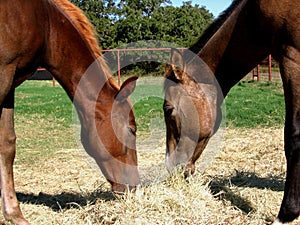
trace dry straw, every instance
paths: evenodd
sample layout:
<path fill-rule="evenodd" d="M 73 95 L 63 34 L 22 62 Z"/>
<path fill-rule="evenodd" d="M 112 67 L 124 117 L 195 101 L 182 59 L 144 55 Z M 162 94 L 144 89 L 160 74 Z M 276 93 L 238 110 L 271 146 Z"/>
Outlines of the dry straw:
<path fill-rule="evenodd" d="M 282 200 L 285 171 L 285 161 L 283 147 L 283 129 L 227 129 L 225 133 L 223 144 L 213 163 L 204 170 L 198 167 L 197 173 L 190 179 L 184 181 L 179 170 L 171 178 L 166 172 L 163 164 L 164 158 L 164 143 L 147 144 L 139 154 L 139 160 L 143 185 L 134 192 L 123 196 L 115 195 L 109 191 L 109 186 L 101 174 L 95 171 L 87 162 L 80 151 L 73 149 L 61 149 L 45 159 L 30 164 L 23 162 L 20 158 L 15 167 L 16 187 L 24 214 L 32 224 L 67 224 L 85 225 L 96 224 L 171 224 L 239 224 L 267 224 L 275 218 Z M 22 150 L 27 152 L 26 157 L 31 154 L 31 148 Z M 291 224 L 299 224 L 299 221 Z M 201 161 L 197 164 L 201 166 Z"/>

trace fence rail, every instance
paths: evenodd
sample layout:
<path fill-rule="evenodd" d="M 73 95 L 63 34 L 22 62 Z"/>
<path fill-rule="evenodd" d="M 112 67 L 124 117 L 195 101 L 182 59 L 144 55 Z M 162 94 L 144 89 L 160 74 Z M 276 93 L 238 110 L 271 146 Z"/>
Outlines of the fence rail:
<path fill-rule="evenodd" d="M 252 71 L 252 79 L 255 80 L 260 81 L 261 79 L 261 72 L 260 68 L 261 68 L 260 64 L 256 66 Z M 270 54 L 268 57 L 268 81 L 272 81 L 273 77 L 272 70 L 272 57 Z"/>
<path fill-rule="evenodd" d="M 102 51 L 104 54 L 109 52 L 116 53 L 117 73 L 118 80 L 118 84 L 120 85 L 121 79 L 121 53 L 131 52 L 135 52 L 150 51 L 148 52 L 159 51 L 161 52 L 166 51 L 171 51 L 172 48 L 122 48 L 118 49 L 112 49 L 102 50 Z M 259 65 L 253 69 L 252 72 L 252 79 L 255 80 L 260 81 L 261 79 L 260 65 Z M 270 54 L 268 57 L 268 80 L 271 81 L 272 81 L 273 77 L 272 70 L 272 57 Z M 187 48 L 176 48 L 179 50 L 183 51 Z M 55 86 L 55 82 L 53 79 L 53 86 Z M 38 69 L 41 70 L 43 70 L 43 68 Z"/>
<path fill-rule="evenodd" d="M 121 49 L 116 49 L 102 50 L 102 52 L 116 52 L 117 54 L 117 69 L 118 83 L 120 86 L 121 68 L 121 57 L 120 53 L 123 52 L 130 52 L 137 51 L 135 52 L 148 51 L 171 51 L 172 48 L 123 48 L 125 49 L 119 48 Z M 182 51 L 183 51 L 188 48 L 175 48 Z"/>

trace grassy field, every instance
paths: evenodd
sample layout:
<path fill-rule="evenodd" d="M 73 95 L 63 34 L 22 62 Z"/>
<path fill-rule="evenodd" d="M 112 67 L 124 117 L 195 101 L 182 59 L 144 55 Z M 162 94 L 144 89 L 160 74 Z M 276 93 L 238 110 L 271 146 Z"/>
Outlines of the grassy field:
<path fill-rule="evenodd" d="M 260 83 L 256 82 L 239 82 L 230 92 L 225 100 L 226 110 L 227 126 L 232 127 L 244 127 L 248 128 L 263 127 L 282 127 L 284 122 L 285 108 L 284 102 L 283 91 L 281 83 L 263 82 Z"/>
<path fill-rule="evenodd" d="M 90 162 L 74 140 L 71 103 L 59 85 L 52 87 L 50 82 L 28 81 L 18 88 L 16 94 L 16 131 L 18 136 L 15 169 L 16 188 L 23 212 L 32 224 L 179 224 L 269 224 L 277 215 L 282 198 L 285 170 L 285 162 L 283 148 L 283 134 L 284 106 L 282 89 L 279 83 L 241 83 L 234 87 L 226 99 L 226 124 L 224 136 L 217 149 L 214 160 L 204 169 L 200 168 L 206 157 L 199 159 L 197 173 L 187 181 L 182 178 L 180 171 L 170 178 L 164 167 L 164 126 L 162 110 L 162 84 L 145 79 L 139 82 L 135 93 L 132 97 L 138 126 L 138 155 L 142 184 L 136 192 L 123 196 L 115 195 L 109 191 L 109 186 L 102 175 Z"/>
<path fill-rule="evenodd" d="M 240 82 L 232 89 L 224 101 L 225 103 L 224 111 L 226 122 L 226 126 L 232 128 L 280 127 L 283 127 L 285 111 L 283 92 L 281 83 L 273 82 L 263 82 L 259 83 L 250 81 L 251 82 Z M 135 103 L 135 112 L 140 130 L 148 132 L 147 126 L 151 118 L 163 118 L 162 106 L 163 102 L 163 93 L 162 86 L 159 84 L 163 82 L 149 83 L 141 82 L 141 84 L 137 86 L 136 90 L 132 97 Z"/>

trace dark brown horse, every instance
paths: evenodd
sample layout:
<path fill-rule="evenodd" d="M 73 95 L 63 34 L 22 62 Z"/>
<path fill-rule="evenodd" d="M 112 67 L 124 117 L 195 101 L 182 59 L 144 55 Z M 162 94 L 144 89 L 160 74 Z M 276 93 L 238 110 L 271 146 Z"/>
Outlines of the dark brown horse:
<path fill-rule="evenodd" d="M 5 218 L 16 224 L 29 224 L 24 218 L 20 209 L 14 189 L 13 170 L 13 163 L 15 155 L 15 146 L 16 140 L 13 117 L 14 107 L 14 89 L 34 73 L 38 66 L 42 66 L 49 70 L 64 88 L 70 98 L 74 102 L 81 124 L 81 137 L 83 145 L 88 153 L 94 158 L 104 175 L 111 184 L 114 191 L 123 191 L 134 187 L 140 183 L 137 167 L 137 160 L 135 148 L 135 136 L 136 126 L 131 104 L 128 99 L 135 87 L 136 78 L 131 78 L 123 83 L 121 88 L 114 82 L 109 70 L 101 56 L 101 51 L 98 46 L 92 26 L 81 11 L 67 0 L 33 0 L 29 1 L 19 0 L 14 1 L 2 0 L 0 4 L 0 67 L 0 160 L 0 168 L 2 207 Z"/>
<path fill-rule="evenodd" d="M 221 106 L 223 99 L 234 85 L 244 77 L 249 71 L 270 54 L 274 56 L 279 63 L 284 89 L 286 108 L 285 135 L 285 149 L 287 164 L 287 171 L 284 196 L 279 214 L 274 224 L 282 224 L 293 220 L 299 216 L 300 210 L 300 74 L 300 2 L 288 0 L 281 1 L 273 0 L 236 0 L 207 30 L 199 40 L 189 49 L 198 56 L 196 57 L 187 56 L 175 51 L 172 56 L 173 64 L 172 69 L 167 75 L 168 80 L 165 85 L 166 99 L 164 107 L 167 130 L 167 165 L 170 169 L 180 163 L 184 163 L 186 167 L 186 174 L 194 172 L 195 161 L 199 158 L 209 139 L 219 125 L 220 121 Z M 181 133 L 185 126 L 191 126 L 198 136 L 189 136 L 187 127 L 185 129 L 185 133 Z M 211 71 L 206 68 L 203 64 L 207 65 Z M 190 99 L 185 101 L 180 98 Z M 189 107 L 195 109 L 190 111 Z M 184 147 L 194 147 L 189 149 Z"/>

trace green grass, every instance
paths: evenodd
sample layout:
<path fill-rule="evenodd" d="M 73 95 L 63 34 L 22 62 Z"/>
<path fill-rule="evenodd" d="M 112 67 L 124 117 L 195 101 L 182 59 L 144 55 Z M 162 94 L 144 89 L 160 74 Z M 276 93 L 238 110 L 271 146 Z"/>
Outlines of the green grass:
<path fill-rule="evenodd" d="M 226 116 L 227 126 L 234 127 L 244 127 L 248 128 L 261 127 L 276 127 L 283 126 L 285 114 L 285 109 L 283 92 L 281 84 L 272 82 L 241 82 L 234 86 L 231 90 L 225 100 L 226 106 Z"/>
<path fill-rule="evenodd" d="M 241 82 L 233 88 L 225 99 L 226 107 L 226 118 L 227 126 L 234 127 L 275 127 L 282 126 L 284 122 L 284 99 L 281 84 L 277 83 Z M 63 89 L 59 85 L 52 87 L 52 82 L 38 81 L 27 81 L 16 89 L 16 119 L 17 123 L 27 124 L 28 128 L 32 128 L 37 125 L 41 129 L 45 124 L 45 128 L 42 132 L 54 132 L 68 130 L 72 129 L 72 104 Z M 159 85 L 153 85 L 141 84 L 136 87 L 135 93 L 131 97 L 134 103 L 134 109 L 139 132 L 144 133 L 149 131 L 149 126 L 152 119 L 159 118 L 163 123 L 163 111 L 162 113 L 163 98 L 162 87 Z"/>
<path fill-rule="evenodd" d="M 152 120 L 156 119 L 161 120 L 163 124 L 163 112 L 162 108 L 163 104 L 163 91 L 162 86 L 158 85 L 139 84 L 136 88 L 134 93 L 132 94 L 131 98 L 134 103 L 134 111 L 139 134 L 149 133 L 149 129 Z"/>
<path fill-rule="evenodd" d="M 15 126 L 17 137 L 17 148 L 23 150 L 17 151 L 18 157 L 17 163 L 20 161 L 24 163 L 42 162 L 45 157 L 51 157 L 54 152 L 63 149 L 75 148 L 72 120 L 72 104 L 63 89 L 58 85 L 52 88 L 52 82 L 44 81 L 26 81 L 21 86 L 16 89 L 15 100 Z"/>
<path fill-rule="evenodd" d="M 225 100 L 225 109 L 226 126 L 233 127 L 243 127 L 247 128 L 262 127 L 282 127 L 284 123 L 285 109 L 283 92 L 281 83 L 271 82 L 240 82 L 231 89 Z M 156 118 L 161 119 L 163 124 L 163 111 L 162 113 L 163 98 L 161 97 L 152 96 L 151 92 L 153 95 L 162 93 L 162 87 L 155 85 L 138 85 L 132 97 L 134 99 L 141 98 L 134 106 L 137 123 L 139 131 L 144 132 L 149 132 L 149 126 L 151 119 Z"/>
<path fill-rule="evenodd" d="M 69 126 L 72 120 L 72 104 L 64 91 L 61 86 L 57 85 L 53 87 L 52 82 L 42 81 L 26 81 L 25 83 L 16 89 L 16 97 L 15 112 L 17 116 L 19 115 L 23 116 L 26 115 L 30 117 L 36 116 L 38 114 L 39 117 L 43 119 L 54 120 L 61 122 L 61 124 L 65 126 Z"/>

